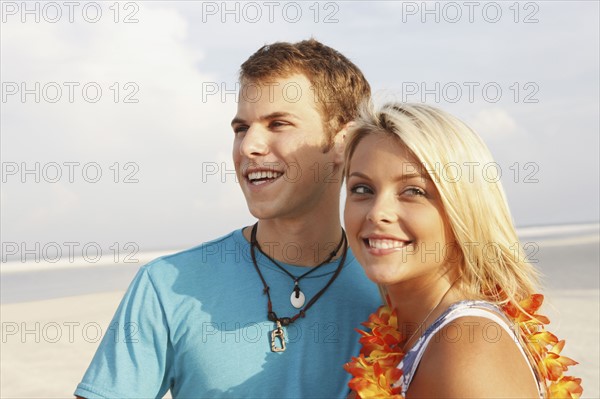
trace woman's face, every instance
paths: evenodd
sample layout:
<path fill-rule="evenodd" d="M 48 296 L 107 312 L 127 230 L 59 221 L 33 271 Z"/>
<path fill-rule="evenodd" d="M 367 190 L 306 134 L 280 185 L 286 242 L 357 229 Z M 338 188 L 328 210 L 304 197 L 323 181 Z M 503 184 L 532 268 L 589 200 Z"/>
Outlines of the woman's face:
<path fill-rule="evenodd" d="M 407 281 L 418 282 L 434 281 L 447 272 L 456 260 L 454 241 L 448 225 L 437 189 L 421 165 L 396 138 L 386 134 L 371 134 L 362 139 L 357 146 L 349 164 L 345 210 L 345 223 L 351 248 L 368 276 L 373 282 L 389 286 Z"/>

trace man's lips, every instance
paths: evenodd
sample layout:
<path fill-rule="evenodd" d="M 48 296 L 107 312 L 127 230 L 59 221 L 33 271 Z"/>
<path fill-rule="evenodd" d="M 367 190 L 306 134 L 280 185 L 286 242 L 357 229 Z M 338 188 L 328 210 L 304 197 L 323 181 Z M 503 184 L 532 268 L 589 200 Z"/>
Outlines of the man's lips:
<path fill-rule="evenodd" d="M 249 183 L 253 185 L 259 185 L 274 181 L 279 178 L 285 173 L 277 171 L 271 169 L 267 170 L 263 169 L 256 169 L 247 171 L 245 176 Z"/>

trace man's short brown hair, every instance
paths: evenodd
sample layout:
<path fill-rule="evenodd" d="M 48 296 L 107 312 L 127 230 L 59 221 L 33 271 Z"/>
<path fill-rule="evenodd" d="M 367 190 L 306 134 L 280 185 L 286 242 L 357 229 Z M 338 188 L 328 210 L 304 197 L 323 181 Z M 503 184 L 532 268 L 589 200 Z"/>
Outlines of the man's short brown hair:
<path fill-rule="evenodd" d="M 314 39 L 310 39 L 295 43 L 279 42 L 263 46 L 246 60 L 241 66 L 239 78 L 241 83 L 257 83 L 266 82 L 271 79 L 286 78 L 295 74 L 304 74 L 310 82 L 313 90 L 311 94 L 319 104 L 325 130 L 329 137 L 330 144 L 335 133 L 342 129 L 344 125 L 356 118 L 360 104 L 370 98 L 370 87 L 362 73 L 350 60 L 340 53 Z"/>

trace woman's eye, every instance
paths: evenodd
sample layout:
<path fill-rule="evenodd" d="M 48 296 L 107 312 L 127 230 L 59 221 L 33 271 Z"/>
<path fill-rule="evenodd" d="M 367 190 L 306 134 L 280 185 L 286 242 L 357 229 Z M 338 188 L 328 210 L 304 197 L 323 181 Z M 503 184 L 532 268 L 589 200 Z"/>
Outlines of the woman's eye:
<path fill-rule="evenodd" d="M 372 194 L 373 192 L 368 186 L 362 185 L 356 185 L 352 187 L 350 191 L 355 194 Z"/>
<path fill-rule="evenodd" d="M 422 189 L 417 187 L 410 187 L 405 190 L 404 193 L 408 194 L 410 196 L 426 196 L 426 192 Z"/>

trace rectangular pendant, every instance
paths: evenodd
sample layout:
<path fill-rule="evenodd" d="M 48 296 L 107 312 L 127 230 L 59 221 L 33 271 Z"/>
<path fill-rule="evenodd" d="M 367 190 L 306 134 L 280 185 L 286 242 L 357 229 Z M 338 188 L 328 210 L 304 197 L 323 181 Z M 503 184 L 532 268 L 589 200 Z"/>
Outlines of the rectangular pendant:
<path fill-rule="evenodd" d="M 284 331 L 279 321 L 276 321 L 276 327 L 271 333 L 271 352 L 283 352 L 286 348 Z"/>

